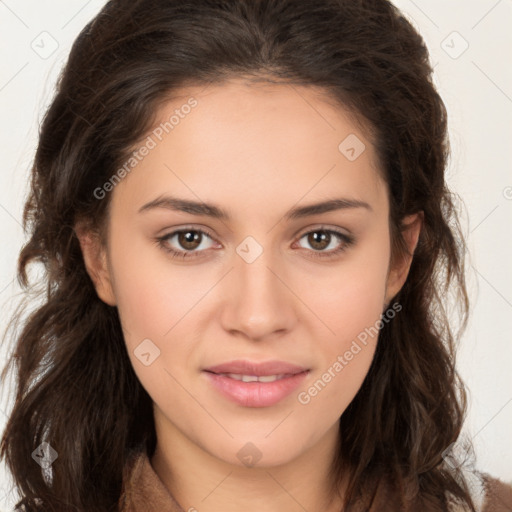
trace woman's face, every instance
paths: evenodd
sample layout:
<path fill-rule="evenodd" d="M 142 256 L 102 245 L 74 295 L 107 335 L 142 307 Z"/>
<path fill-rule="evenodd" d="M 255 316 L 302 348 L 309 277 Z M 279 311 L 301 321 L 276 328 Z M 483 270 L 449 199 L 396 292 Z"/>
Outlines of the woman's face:
<path fill-rule="evenodd" d="M 233 464 L 275 465 L 293 460 L 337 431 L 339 419 L 359 389 L 369 369 L 376 346 L 376 328 L 387 303 L 397 293 L 405 277 L 389 271 L 390 245 L 388 192 L 376 169 L 376 156 L 371 143 L 343 111 L 323 101 L 314 89 L 284 85 L 251 85 L 235 80 L 220 86 L 188 89 L 159 111 L 159 122 L 142 142 L 130 169 L 112 190 L 106 263 L 94 281 L 101 299 L 118 307 L 129 356 L 136 374 L 154 402 L 157 435 L 186 439 L 212 456 Z"/>

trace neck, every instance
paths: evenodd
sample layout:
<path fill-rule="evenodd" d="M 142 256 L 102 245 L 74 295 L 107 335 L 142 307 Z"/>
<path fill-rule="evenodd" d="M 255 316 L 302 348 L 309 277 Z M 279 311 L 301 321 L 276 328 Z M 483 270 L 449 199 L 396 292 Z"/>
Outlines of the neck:
<path fill-rule="evenodd" d="M 251 467 L 230 464 L 210 454 L 194 443 L 166 421 L 165 426 L 159 421 L 155 421 L 158 442 L 150 463 L 168 490 L 185 511 L 211 512 L 221 510 L 225 512 L 238 512 L 243 507 L 244 512 L 259 512 L 263 510 L 270 512 L 304 512 L 304 510 L 322 510 L 326 512 L 338 512 L 342 509 L 341 496 L 330 496 L 330 473 L 334 455 L 338 447 L 338 423 L 334 425 L 315 446 L 285 464 L 263 467 L 257 466 Z"/>

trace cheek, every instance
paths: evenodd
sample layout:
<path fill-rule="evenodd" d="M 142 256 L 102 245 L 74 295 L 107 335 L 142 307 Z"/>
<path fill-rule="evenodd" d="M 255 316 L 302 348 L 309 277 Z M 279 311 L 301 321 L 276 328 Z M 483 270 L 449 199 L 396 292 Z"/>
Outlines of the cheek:
<path fill-rule="evenodd" d="M 333 422 L 340 416 L 355 396 L 366 376 L 374 356 L 385 301 L 385 287 L 389 257 L 389 245 L 386 238 L 382 238 L 366 251 L 361 251 L 356 257 L 348 259 L 339 268 L 337 272 L 331 273 L 322 286 L 314 286 L 310 283 L 309 290 L 305 287 L 302 292 L 315 307 L 323 324 L 312 334 L 319 363 L 314 373 L 298 395 L 298 402 L 309 409 L 311 417 L 328 419 Z M 320 329 L 329 334 L 320 336 Z"/>
<path fill-rule="evenodd" d="M 205 285 L 186 277 L 184 272 L 171 272 L 172 264 L 165 260 L 165 255 L 158 253 L 158 249 L 151 244 L 135 241 L 118 230 L 112 238 L 111 251 L 115 294 L 126 347 L 133 368 L 140 382 L 155 402 L 168 400 L 169 391 L 177 387 L 171 376 L 176 375 L 175 368 L 188 367 L 193 352 L 193 345 L 190 340 L 192 330 L 187 322 L 189 315 L 193 312 L 194 306 L 205 293 Z M 183 329 L 187 324 L 189 328 L 186 334 Z"/>
<path fill-rule="evenodd" d="M 324 347 L 328 353 L 332 354 L 332 349 L 341 350 L 362 331 L 375 323 L 383 312 L 386 288 L 386 281 L 389 259 L 389 244 L 385 230 L 383 234 L 377 233 L 373 237 L 369 237 L 358 250 L 348 253 L 346 258 L 336 267 L 330 269 L 322 275 L 311 277 L 302 287 L 300 292 L 308 303 L 314 305 L 314 309 L 324 324 L 329 329 L 331 336 L 320 338 L 329 340 Z"/>
<path fill-rule="evenodd" d="M 163 341 L 172 336 L 174 327 L 184 319 L 205 294 L 211 285 L 212 278 L 194 270 L 194 277 L 191 279 L 191 267 L 175 265 L 170 258 L 168 259 L 164 251 L 146 240 L 134 241 L 127 246 L 128 236 L 119 232 L 112 240 L 112 255 L 115 293 L 120 317 L 130 343 L 138 343 L 141 336 Z"/>

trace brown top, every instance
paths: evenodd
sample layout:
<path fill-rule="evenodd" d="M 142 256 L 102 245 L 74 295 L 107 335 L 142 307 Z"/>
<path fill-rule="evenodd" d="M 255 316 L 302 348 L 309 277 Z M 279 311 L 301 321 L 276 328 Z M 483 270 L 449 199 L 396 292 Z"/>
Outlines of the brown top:
<path fill-rule="evenodd" d="M 121 512 L 186 512 L 173 497 L 166 488 L 161 480 L 154 470 L 146 453 L 133 453 L 127 465 L 123 485 L 123 491 L 119 503 Z M 478 512 L 512 512 L 512 486 L 483 473 L 473 473 L 470 479 L 470 484 Z M 372 504 L 369 512 L 390 512 L 390 501 L 385 490 L 380 487 Z M 460 509 L 453 505 L 451 511 L 456 512 Z"/>

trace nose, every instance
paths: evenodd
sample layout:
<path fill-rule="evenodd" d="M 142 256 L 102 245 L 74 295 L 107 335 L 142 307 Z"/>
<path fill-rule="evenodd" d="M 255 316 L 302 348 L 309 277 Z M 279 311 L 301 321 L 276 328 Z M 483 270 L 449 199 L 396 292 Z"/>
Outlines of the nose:
<path fill-rule="evenodd" d="M 222 327 L 231 334 L 251 340 L 258 341 L 290 331 L 294 326 L 297 320 L 296 308 L 298 300 L 294 295 L 287 280 L 286 274 L 271 256 L 270 251 L 264 251 L 255 261 L 249 262 L 236 255 L 234 261 L 234 268 L 230 273 L 224 290 L 225 298 L 221 315 Z"/>

